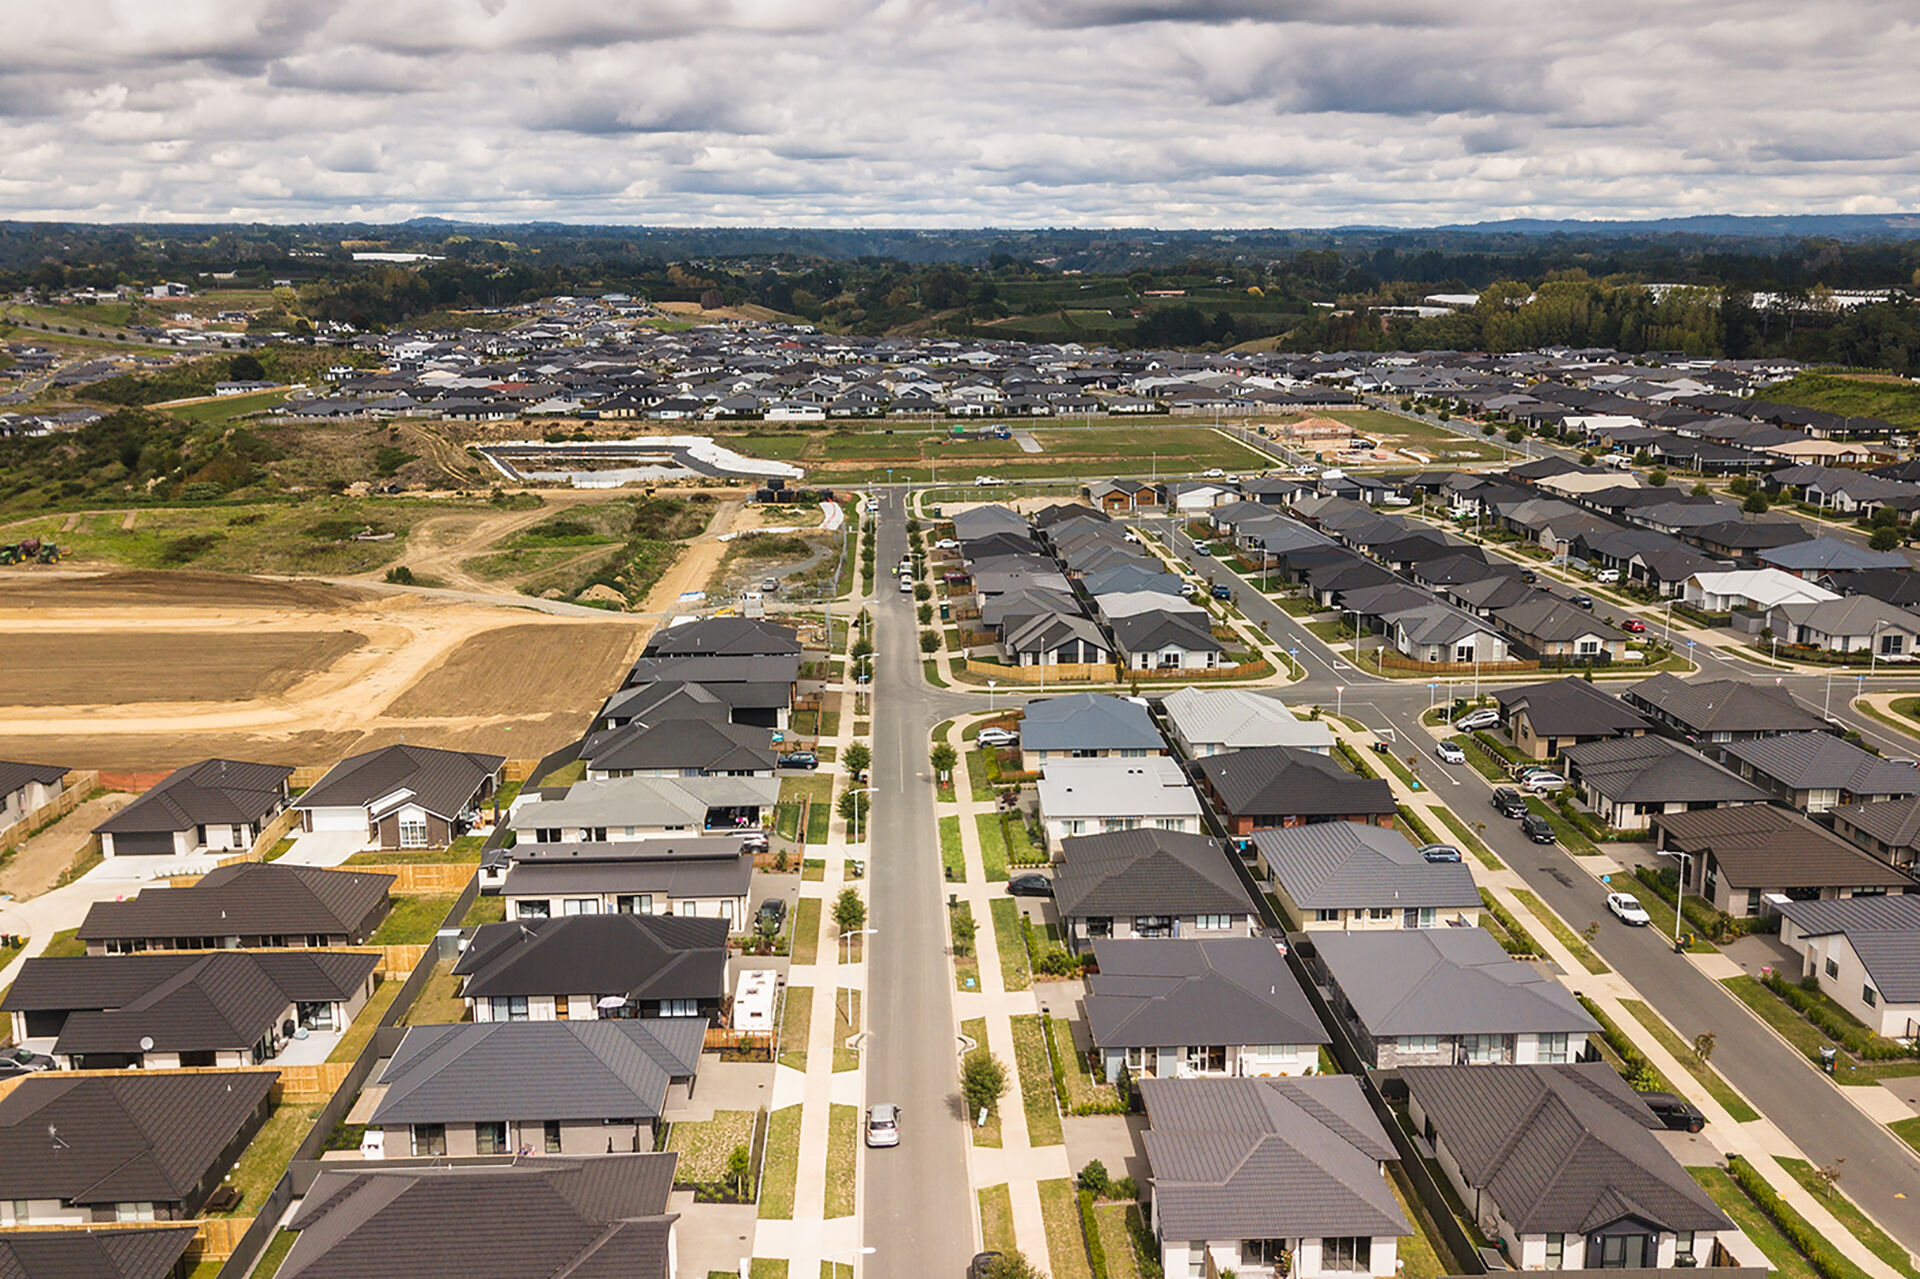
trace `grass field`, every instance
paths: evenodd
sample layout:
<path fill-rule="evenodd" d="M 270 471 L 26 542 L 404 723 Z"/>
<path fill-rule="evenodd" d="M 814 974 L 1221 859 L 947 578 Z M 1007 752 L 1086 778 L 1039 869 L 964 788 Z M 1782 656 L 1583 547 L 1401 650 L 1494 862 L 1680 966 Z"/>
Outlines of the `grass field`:
<path fill-rule="evenodd" d="M 978 1193 L 983 1249 L 1004 1252 L 1012 1251 L 1017 1245 L 1012 1219 L 1010 1186 L 1002 1183 L 981 1188 Z"/>
<path fill-rule="evenodd" d="M 832 1104 L 830 1108 L 824 1216 L 829 1219 L 852 1216 L 855 1208 L 856 1167 L 858 1147 L 859 1109 L 851 1105 Z"/>
<path fill-rule="evenodd" d="M 801 1071 L 806 1070 L 807 1047 L 810 1030 L 813 988 L 808 986 L 790 986 L 786 988 L 781 1024 L 780 1042 L 782 1046 L 779 1063 Z"/>
<path fill-rule="evenodd" d="M 1813 1164 L 1798 1158 L 1776 1157 L 1779 1165 L 1814 1196 L 1873 1253 L 1907 1279 L 1920 1279 L 1920 1269 L 1916 1269 L 1907 1251 L 1868 1218 L 1844 1193 L 1844 1180 L 1838 1193 L 1831 1193 L 1818 1175 Z"/>
<path fill-rule="evenodd" d="M 884 431 L 840 434 L 758 433 L 724 438 L 727 444 L 746 454 L 805 464 L 813 478 L 849 484 L 886 478 L 890 467 L 895 480 L 927 481 L 935 478 L 936 466 L 952 480 L 986 472 L 1008 480 L 1153 471 L 1171 474 L 1217 467 L 1225 469 L 1264 468 L 1273 465 L 1272 459 L 1201 424 L 1115 425 L 1096 419 L 1084 426 L 1003 424 L 1016 429 L 1030 429 L 1043 452 L 1031 455 L 1011 439 L 953 439 L 949 423 L 936 422 L 934 430 L 903 425 Z"/>
<path fill-rule="evenodd" d="M 1759 389 L 1754 397 L 1762 400 L 1824 410 L 1844 415 L 1877 417 L 1908 430 L 1920 429 L 1920 386 L 1895 380 L 1882 380 L 1805 371 L 1788 381 Z"/>
<path fill-rule="evenodd" d="M 995 898 L 990 905 L 997 950 L 1001 964 L 1003 987 L 1009 991 L 1018 991 L 1031 989 L 1031 976 L 1018 902 L 1010 898 Z"/>
<path fill-rule="evenodd" d="M 943 816 L 938 818 L 943 869 L 947 880 L 951 882 L 963 882 L 967 879 L 959 818 L 955 816 Z"/>

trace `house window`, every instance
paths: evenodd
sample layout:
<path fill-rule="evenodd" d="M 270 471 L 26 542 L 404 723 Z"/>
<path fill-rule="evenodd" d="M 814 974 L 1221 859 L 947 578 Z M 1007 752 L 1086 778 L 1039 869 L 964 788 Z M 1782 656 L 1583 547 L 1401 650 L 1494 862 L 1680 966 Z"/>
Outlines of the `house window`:
<path fill-rule="evenodd" d="M 1370 1271 L 1370 1237 L 1323 1238 L 1321 1270 L 1326 1271 Z"/>
<path fill-rule="evenodd" d="M 1599 642 L 1594 639 L 1583 638 L 1576 642 L 1576 653 L 1581 656 L 1593 656 L 1599 652 Z"/>
<path fill-rule="evenodd" d="M 1439 1051 L 1439 1037 L 1435 1035 L 1403 1035 L 1398 1037 L 1397 1044 L 1399 1051 L 1405 1054 L 1431 1054 Z"/>
<path fill-rule="evenodd" d="M 516 902 L 516 918 L 523 919 L 545 920 L 551 918 L 551 902 L 546 899 L 522 899 Z"/>
<path fill-rule="evenodd" d="M 1761 911 L 1762 895 L 1762 889 L 1749 889 L 1746 896 L 1746 913 L 1750 916 L 1758 915 Z"/>
<path fill-rule="evenodd" d="M 1474 661 L 1474 647 L 1470 644 L 1461 644 L 1456 646 L 1455 653 L 1455 661 L 1462 663 Z"/>
<path fill-rule="evenodd" d="M 1823 967 L 1826 976 L 1830 978 L 1836 978 L 1839 974 L 1839 967 L 1836 959 L 1830 956 L 1825 959 Z"/>
<path fill-rule="evenodd" d="M 1088 917 L 1085 922 L 1086 935 L 1090 938 L 1107 938 L 1113 936 L 1113 917 Z"/>
<path fill-rule="evenodd" d="M 1241 1241 L 1240 1256 L 1242 1265 L 1279 1266 L 1288 1259 L 1289 1241 L 1285 1239 L 1253 1239 Z"/>
<path fill-rule="evenodd" d="M 653 911 L 652 894 L 638 894 L 616 896 L 616 912 L 622 914 L 652 915 Z"/>
<path fill-rule="evenodd" d="M 1695 1231 L 1675 1231 L 1676 1249 L 1676 1260 L 1683 1258 L 1693 1258 L 1695 1246 Z"/>
<path fill-rule="evenodd" d="M 1206 1268 L 1206 1249 L 1204 1243 L 1195 1241 L 1188 1244 L 1188 1262 L 1187 1267 L 1188 1279 L 1204 1279 Z"/>
<path fill-rule="evenodd" d="M 411 1125 L 411 1154 L 417 1157 L 428 1156 L 445 1156 L 447 1152 L 445 1128 L 444 1124 L 433 1123 Z"/>
<path fill-rule="evenodd" d="M 508 1152 L 507 1141 L 507 1125 L 502 1121 L 475 1123 L 476 1153 L 481 1154 L 500 1154 Z"/>
<path fill-rule="evenodd" d="M 1138 1072 L 1144 1069 L 1146 1062 L 1146 1049 L 1139 1047 L 1130 1047 L 1125 1050 L 1125 1060 L 1127 1068 L 1132 1071 Z"/>
<path fill-rule="evenodd" d="M 660 1000 L 660 1014 L 663 1018 L 694 1017 L 699 1016 L 698 1000 L 693 999 Z"/>
<path fill-rule="evenodd" d="M 1862 999 L 1866 1006 L 1873 1007 L 1877 1005 L 1877 991 L 1870 985 L 1864 985 L 1862 992 Z"/>
<path fill-rule="evenodd" d="M 1389 921 L 1393 915 L 1393 909 L 1389 907 L 1374 907 L 1368 909 L 1368 919 L 1375 921 Z"/>
<path fill-rule="evenodd" d="M 1556 1270 L 1563 1268 L 1564 1262 L 1564 1248 L 1565 1238 L 1564 1233 L 1555 1233 L 1545 1234 L 1545 1269 Z"/>
<path fill-rule="evenodd" d="M 1604 1235 L 1599 1237 L 1599 1268 L 1615 1268 L 1638 1269 L 1645 1268 L 1648 1262 L 1648 1237 L 1640 1234 L 1624 1235 Z"/>
<path fill-rule="evenodd" d="M 545 1121 L 543 1125 L 544 1132 L 543 1145 L 543 1151 L 547 1154 L 562 1154 L 562 1140 L 561 1125 L 559 1121 Z"/>
<path fill-rule="evenodd" d="M 1133 933 L 1135 937 L 1150 938 L 1172 936 L 1173 922 L 1170 916 L 1152 915 L 1154 916 L 1138 916 L 1133 918 Z"/>
<path fill-rule="evenodd" d="M 154 1203 L 147 1201 L 139 1202 L 123 1202 L 116 1205 L 116 1220 L 123 1222 L 151 1222 L 156 1220 Z"/>
<path fill-rule="evenodd" d="M 528 997 L 524 996 L 490 997 L 491 1021 L 529 1021 Z"/>
<path fill-rule="evenodd" d="M 232 825 L 230 829 L 230 846 L 237 848 L 244 847 L 251 842 L 247 836 L 247 827 L 243 825 Z"/>
<path fill-rule="evenodd" d="M 1315 922 L 1340 922 L 1342 912 L 1338 909 L 1329 909 L 1321 908 L 1314 911 Z"/>
<path fill-rule="evenodd" d="M 1198 931 L 1222 931 L 1232 928 L 1232 917 L 1224 914 L 1196 915 L 1195 926 Z"/>
<path fill-rule="evenodd" d="M 596 898 L 581 898 L 579 899 L 565 899 L 563 903 L 563 914 L 567 916 L 590 915 L 599 914 L 600 901 Z"/>
<path fill-rule="evenodd" d="M 427 847 L 428 839 L 427 825 L 423 819 L 415 818 L 402 818 L 399 823 L 399 838 L 401 847 L 410 848 Z"/>
<path fill-rule="evenodd" d="M 1496 1034 L 1471 1034 L 1461 1036 L 1460 1042 L 1463 1058 L 1469 1064 L 1490 1064 L 1500 1061 L 1504 1037 Z"/>
<path fill-rule="evenodd" d="M 1199 1074 L 1221 1074 L 1227 1070 L 1227 1049 L 1223 1046 L 1199 1046 L 1187 1048 L 1185 1055 L 1186 1066 L 1189 1072 Z"/>
<path fill-rule="evenodd" d="M 1568 1060 L 1568 1036 L 1564 1033 L 1544 1033 L 1536 1036 L 1537 1052 L 1537 1061 L 1542 1064 L 1566 1064 Z"/>

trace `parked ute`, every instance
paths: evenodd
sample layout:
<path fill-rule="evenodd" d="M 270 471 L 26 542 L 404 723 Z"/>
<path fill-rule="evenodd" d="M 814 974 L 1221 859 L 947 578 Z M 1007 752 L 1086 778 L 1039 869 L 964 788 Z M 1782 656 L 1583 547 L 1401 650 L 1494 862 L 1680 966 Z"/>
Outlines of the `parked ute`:
<path fill-rule="evenodd" d="M 1706 1121 L 1703 1113 L 1693 1106 L 1672 1093 L 1660 1092 L 1638 1093 L 1639 1098 L 1662 1124 L 1670 1130 L 1697 1133 L 1703 1129 Z"/>

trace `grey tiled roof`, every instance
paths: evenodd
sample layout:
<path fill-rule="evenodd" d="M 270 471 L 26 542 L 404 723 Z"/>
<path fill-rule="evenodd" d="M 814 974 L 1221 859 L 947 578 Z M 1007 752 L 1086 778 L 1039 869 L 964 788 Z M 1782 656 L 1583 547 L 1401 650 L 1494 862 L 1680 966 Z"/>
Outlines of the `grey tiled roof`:
<path fill-rule="evenodd" d="M 1144 1138 L 1162 1237 L 1188 1241 L 1291 1237 L 1396 1236 L 1411 1233 L 1382 1172 L 1381 1162 L 1395 1157 L 1394 1149 L 1352 1077 L 1332 1075 L 1306 1078 L 1144 1079 L 1138 1085 L 1151 1125 Z"/>
<path fill-rule="evenodd" d="M 650 716 L 589 736 L 580 753 L 596 771 L 671 769 L 694 768 L 718 773 L 771 771 L 777 763 L 771 744 L 771 730 L 763 727 L 735 724 L 711 718 L 665 719 Z"/>
<path fill-rule="evenodd" d="M 406 800 L 443 819 L 452 819 L 467 809 L 489 778 L 498 774 L 505 758 L 501 756 L 397 744 L 341 760 L 293 804 L 303 811 L 325 808 L 368 808 L 407 791 Z M 389 802 L 382 811 L 395 806 Z"/>
<path fill-rule="evenodd" d="M 175 1267 L 197 1234 L 197 1227 L 190 1224 L 139 1229 L 11 1231 L 0 1234 L 0 1276 L 4 1279 L 162 1279 L 175 1273 Z"/>
<path fill-rule="evenodd" d="M 1304 909 L 1406 908 L 1477 909 L 1482 903 L 1470 869 L 1465 863 L 1428 863 L 1405 837 L 1393 829 L 1338 821 L 1254 832 L 1252 843 L 1295 903 Z"/>
<path fill-rule="evenodd" d="M 1328 757 L 1286 746 L 1245 749 L 1202 759 L 1198 766 L 1230 815 L 1336 817 L 1351 815 L 1387 815 L 1397 810 L 1388 782 L 1352 774 Z"/>
<path fill-rule="evenodd" d="M 1659 736 L 1599 740 L 1566 747 L 1561 752 L 1572 766 L 1572 778 L 1614 802 L 1766 803 L 1767 794 L 1697 754 Z"/>
<path fill-rule="evenodd" d="M 758 619 L 717 617 L 703 619 L 661 629 L 651 636 L 644 654 L 650 657 L 695 656 L 798 656 L 802 650 L 793 628 Z"/>
<path fill-rule="evenodd" d="M 180 769 L 93 829 L 99 833 L 126 834 L 190 830 L 199 825 L 220 825 L 254 823 L 277 810 L 284 798 L 286 781 L 294 771 L 288 767 L 211 758 Z"/>
<path fill-rule="evenodd" d="M 1165 743 L 1144 706 L 1119 696 L 1081 692 L 1028 702 L 1020 727 L 1022 749 L 1057 751 L 1081 749 L 1117 750 L 1126 749 L 1164 750 Z"/>
<path fill-rule="evenodd" d="M 1574 1065 L 1406 1067 L 1401 1072 L 1415 1101 L 1430 1119 L 1470 1188 L 1484 1188 L 1516 1231 L 1525 1234 L 1548 1232 L 1588 1233 L 1633 1214 L 1666 1230 L 1726 1230 L 1732 1225 L 1709 1197 L 1651 1134 L 1660 1124 L 1608 1064 L 1597 1062 Z"/>
<path fill-rule="evenodd" d="M 1363 1025 L 1372 1036 L 1598 1032 L 1598 1025 L 1561 984 L 1539 967 L 1512 959 L 1489 932 L 1473 929 L 1330 932 L 1314 934 L 1313 948 Z"/>
<path fill-rule="evenodd" d="M 1911 848 L 1920 843 L 1920 798 L 1910 797 L 1838 806 L 1829 811 L 1837 818 L 1880 840 L 1890 848 L 1897 849 Z"/>
<path fill-rule="evenodd" d="M 1148 828 L 1068 838 L 1061 841 L 1061 861 L 1054 880 L 1056 906 L 1063 917 L 1147 914 L 1255 914 L 1255 907 L 1218 841 L 1205 836 Z"/>
<path fill-rule="evenodd" d="M 1663 846 L 1697 854 L 1710 850 L 1723 878 L 1732 888 L 1777 891 L 1796 888 L 1847 888 L 1876 885 L 1904 891 L 1916 886 L 1912 877 L 1831 834 L 1797 814 L 1768 805 L 1747 805 L 1653 816 L 1651 822 L 1664 835 Z"/>
<path fill-rule="evenodd" d="M 1207 1045 L 1292 1045 L 1328 1043 L 1328 1037 L 1279 950 L 1271 940 L 1245 937 L 1214 940 L 1101 940 L 1093 946 L 1100 973 L 1090 978 L 1084 1006 L 1096 1045 L 1107 1048 Z"/>
<path fill-rule="evenodd" d="M 632 1000 L 711 999 L 721 996 L 725 987 L 728 922 L 724 919 L 613 914 L 569 916 L 541 921 L 520 921 L 481 925 L 453 968 L 454 975 L 467 978 L 461 991 L 465 997 L 532 995 L 623 995 Z"/>
<path fill-rule="evenodd" d="M 1920 895 L 1886 895 L 1804 901 L 1785 900 L 1776 907 L 1804 936 L 1843 934 L 1866 968 L 1883 1000 L 1890 1003 L 1920 1003 Z"/>
<path fill-rule="evenodd" d="M 1496 693 L 1504 717 L 1523 707 L 1537 735 L 1542 737 L 1607 736 L 1650 728 L 1646 720 L 1619 699 L 1581 679 L 1570 677 L 1550 683 L 1527 685 Z"/>
<path fill-rule="evenodd" d="M 1655 709 L 1695 732 L 1789 732 L 1824 729 L 1824 722 L 1781 687 L 1735 679 L 1684 682 L 1664 671 L 1626 690 L 1627 701 Z"/>
<path fill-rule="evenodd" d="M 1792 789 L 1833 789 L 1861 795 L 1920 795 L 1920 768 L 1890 763 L 1826 732 L 1801 732 L 1730 743 L 1723 748 L 1731 756 Z"/>
<path fill-rule="evenodd" d="M 290 866 L 280 863 L 235 863 L 215 869 L 188 888 L 149 888 L 126 900 L 97 902 L 91 906 L 78 932 L 79 939 L 208 937 L 294 934 L 347 935 L 383 905 L 396 878 L 393 874 Z"/>
<path fill-rule="evenodd" d="M 7 761 L 0 761 L 0 799 L 33 782 L 48 784 L 60 780 L 68 770 L 65 765 L 52 765 Z"/>

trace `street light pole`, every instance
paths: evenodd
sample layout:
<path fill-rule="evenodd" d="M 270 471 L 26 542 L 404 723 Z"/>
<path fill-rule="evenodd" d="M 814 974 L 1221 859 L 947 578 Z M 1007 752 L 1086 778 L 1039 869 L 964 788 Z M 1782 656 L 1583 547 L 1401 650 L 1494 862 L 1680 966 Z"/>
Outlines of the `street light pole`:
<path fill-rule="evenodd" d="M 1677 850 L 1666 850 L 1665 854 L 1679 858 L 1681 863 L 1676 883 L 1674 943 L 1677 954 L 1680 949 L 1680 924 L 1683 913 L 1684 887 L 1692 854 Z"/>
<path fill-rule="evenodd" d="M 989 679 L 988 682 L 989 686 L 990 700 L 989 708 L 990 716 L 994 713 L 994 698 L 997 687 L 997 680 Z"/>
<path fill-rule="evenodd" d="M 1343 718 L 1342 710 L 1343 706 L 1344 685 L 1336 685 L 1336 718 Z"/>

